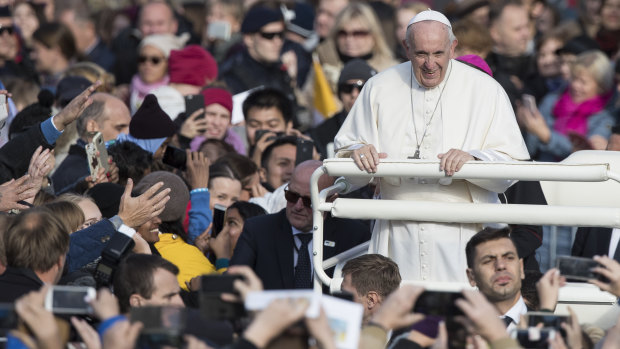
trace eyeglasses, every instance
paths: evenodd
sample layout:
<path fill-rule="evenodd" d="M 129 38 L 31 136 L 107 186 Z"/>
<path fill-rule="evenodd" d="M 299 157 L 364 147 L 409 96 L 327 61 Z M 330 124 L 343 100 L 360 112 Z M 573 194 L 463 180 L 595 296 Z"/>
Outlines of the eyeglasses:
<path fill-rule="evenodd" d="M 308 208 L 312 208 L 311 198 L 307 196 L 302 196 L 296 192 L 290 191 L 288 188 L 284 190 L 285 198 L 288 202 L 292 204 L 296 204 L 299 200 L 301 197 L 303 205 Z"/>
<path fill-rule="evenodd" d="M 276 37 L 283 39 L 285 35 L 285 32 L 283 31 L 279 31 L 281 32 L 259 32 L 259 35 L 263 38 L 267 40 L 272 40 Z"/>
<path fill-rule="evenodd" d="M 351 36 L 355 38 L 362 38 L 367 36 L 370 35 L 370 32 L 366 30 L 357 30 L 351 31 L 339 30 L 337 33 L 338 37 L 342 37 L 345 38 Z"/>
<path fill-rule="evenodd" d="M 359 80 L 355 81 L 357 82 L 351 83 L 344 83 L 338 84 L 338 90 L 340 93 L 344 93 L 348 94 L 352 93 L 353 89 L 357 89 L 359 93 L 361 90 L 365 83 L 365 81 Z"/>
<path fill-rule="evenodd" d="M 0 25 L 0 36 L 6 34 L 4 33 L 9 33 L 7 34 L 12 35 L 14 31 L 14 27 L 12 26 L 6 26 Z"/>
<path fill-rule="evenodd" d="M 139 64 L 143 64 L 148 61 L 150 61 L 151 64 L 156 65 L 160 64 L 165 59 L 161 57 L 151 56 L 142 56 L 142 55 L 138 57 L 138 62 Z"/>

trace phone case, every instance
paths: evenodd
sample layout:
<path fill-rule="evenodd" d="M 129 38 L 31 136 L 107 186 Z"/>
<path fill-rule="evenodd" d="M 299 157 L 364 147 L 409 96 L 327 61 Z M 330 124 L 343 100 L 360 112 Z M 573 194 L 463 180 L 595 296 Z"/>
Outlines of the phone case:
<path fill-rule="evenodd" d="M 88 143 L 85 148 L 86 150 L 90 173 L 91 175 L 96 177 L 100 167 L 104 168 L 106 173 L 109 171 L 108 154 L 101 133 L 97 133 L 94 137 L 91 143 Z"/>

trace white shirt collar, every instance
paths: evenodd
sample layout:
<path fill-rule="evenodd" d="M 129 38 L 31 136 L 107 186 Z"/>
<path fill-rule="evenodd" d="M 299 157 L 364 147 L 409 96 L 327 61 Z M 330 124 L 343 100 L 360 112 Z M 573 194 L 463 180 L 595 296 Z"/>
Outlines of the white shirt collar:
<path fill-rule="evenodd" d="M 520 296 L 518 301 L 504 314 L 500 317 L 503 318 L 508 316 L 514 321 L 508 326 L 507 330 L 509 331 L 516 327 L 520 323 L 521 315 L 527 313 L 527 307 L 522 296 Z"/>

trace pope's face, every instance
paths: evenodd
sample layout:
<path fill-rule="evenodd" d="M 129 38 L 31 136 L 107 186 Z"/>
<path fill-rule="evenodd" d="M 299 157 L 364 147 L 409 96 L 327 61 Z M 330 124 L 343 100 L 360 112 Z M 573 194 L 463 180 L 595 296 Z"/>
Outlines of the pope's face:
<path fill-rule="evenodd" d="M 427 88 L 432 88 L 440 84 L 445 77 L 449 62 L 454 55 L 454 51 L 457 45 L 457 41 L 450 42 L 447 28 L 444 24 L 434 21 L 423 21 L 414 24 L 411 29 L 409 41 L 411 44 L 404 43 L 407 52 L 407 56 L 411 62 L 416 80 L 423 86 Z"/>

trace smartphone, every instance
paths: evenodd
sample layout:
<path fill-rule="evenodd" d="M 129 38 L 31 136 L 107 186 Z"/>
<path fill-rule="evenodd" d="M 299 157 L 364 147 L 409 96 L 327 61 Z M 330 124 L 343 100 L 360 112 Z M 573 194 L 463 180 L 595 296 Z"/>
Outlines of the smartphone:
<path fill-rule="evenodd" d="M 301 138 L 297 138 L 296 143 L 296 157 L 295 166 L 307 160 L 311 160 L 313 152 L 314 147 L 314 143 L 312 140 L 308 140 Z"/>
<path fill-rule="evenodd" d="M 243 276 L 239 275 L 226 274 L 222 275 L 218 274 L 212 274 L 201 276 L 201 287 L 199 293 L 199 297 L 200 311 L 206 319 L 219 320 L 233 320 L 246 316 L 245 308 L 243 303 L 234 303 L 221 300 L 221 293 L 230 293 L 238 295 L 238 293 L 234 288 L 234 280 L 243 280 Z"/>
<path fill-rule="evenodd" d="M 184 97 L 185 101 L 185 114 L 188 119 L 196 110 L 197 110 L 201 109 L 205 107 L 204 98 L 205 97 L 201 94 L 198 94 L 194 95 L 188 95 Z M 200 119 L 204 118 L 204 113 L 197 118 Z"/>
<path fill-rule="evenodd" d="M 511 332 L 511 337 L 517 340 L 523 348 L 545 348 L 545 349 L 549 347 L 549 340 L 553 340 L 555 337 L 555 330 L 551 329 L 541 329 L 533 327 L 529 327 L 528 329 L 516 329 Z"/>
<path fill-rule="evenodd" d="M 552 328 L 558 330 L 562 329 L 561 324 L 569 321 L 568 315 L 554 315 L 553 313 L 543 312 L 527 312 L 526 314 L 528 321 L 528 327 L 535 327 L 542 323 L 544 328 Z"/>
<path fill-rule="evenodd" d="M 130 321 L 135 322 L 140 321 L 143 325 L 138 341 L 139 345 L 137 347 L 145 346 L 154 347 L 158 347 L 166 345 L 178 347 L 183 346 L 183 335 L 186 327 L 187 319 L 187 311 L 185 308 L 176 306 L 148 306 L 146 307 L 139 307 L 131 308 L 130 313 Z"/>
<path fill-rule="evenodd" d="M 171 166 L 183 171 L 186 169 L 187 156 L 186 152 L 178 148 L 168 145 L 164 153 L 162 160 L 163 163 Z"/>
<path fill-rule="evenodd" d="M 463 297 L 462 292 L 444 291 L 435 291 L 425 290 L 419 297 L 414 306 L 413 312 L 427 315 L 440 316 L 452 316 L 463 315 L 463 312 L 455 304 L 455 300 Z"/>
<path fill-rule="evenodd" d="M 266 134 L 274 131 L 260 129 L 260 130 L 255 131 L 255 136 L 254 138 L 255 144 Z M 269 140 L 274 140 L 280 137 L 286 136 L 284 132 L 273 132 L 277 135 L 274 137 L 270 137 Z"/>
<path fill-rule="evenodd" d="M 213 220 L 213 224 L 211 233 L 211 237 L 214 238 L 218 236 L 218 235 L 222 230 L 224 226 L 224 220 L 226 211 L 226 207 L 220 204 L 215 204 L 214 207 Z"/>
<path fill-rule="evenodd" d="M 534 96 L 527 94 L 523 94 L 522 97 L 523 103 L 526 108 L 533 114 L 535 114 L 537 109 L 536 105 L 536 101 Z"/>
<path fill-rule="evenodd" d="M 600 275 L 593 272 L 592 269 L 601 265 L 592 259 L 579 257 L 565 256 L 558 256 L 556 260 L 556 267 L 560 270 L 560 274 L 569 279 L 572 279 L 586 281 L 592 279 L 600 279 Z"/>
<path fill-rule="evenodd" d="M 93 138 L 92 142 L 89 143 L 85 146 L 86 150 L 90 173 L 92 178 L 96 178 L 97 175 L 100 168 L 104 168 L 106 174 L 109 170 L 108 155 L 106 147 L 101 132 L 97 132 Z"/>
<path fill-rule="evenodd" d="M 92 308 L 87 300 L 96 298 L 96 291 L 93 287 L 79 286 L 62 286 L 56 285 L 51 288 L 46 295 L 45 300 L 45 309 L 55 314 L 68 314 L 75 315 L 92 313 Z"/>
<path fill-rule="evenodd" d="M 207 28 L 207 37 L 211 39 L 217 39 L 227 41 L 231 38 L 231 26 L 229 22 L 221 21 L 214 21 L 210 22 Z"/>

